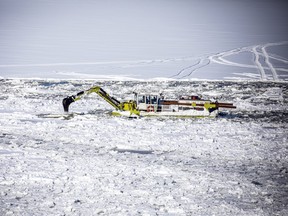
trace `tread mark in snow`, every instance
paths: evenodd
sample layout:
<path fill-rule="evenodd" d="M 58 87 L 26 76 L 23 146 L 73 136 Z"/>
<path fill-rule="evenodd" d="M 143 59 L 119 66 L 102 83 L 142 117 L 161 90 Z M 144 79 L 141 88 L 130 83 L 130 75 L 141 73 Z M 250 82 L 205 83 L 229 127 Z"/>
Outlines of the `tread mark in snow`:
<path fill-rule="evenodd" d="M 261 79 L 263 80 L 267 80 L 267 79 L 264 68 L 263 67 L 259 60 L 260 56 L 257 50 L 258 47 L 259 49 L 259 46 L 254 46 L 256 47 L 252 47 L 254 48 L 252 49 L 255 56 L 255 63 L 257 66 L 260 72 Z"/>

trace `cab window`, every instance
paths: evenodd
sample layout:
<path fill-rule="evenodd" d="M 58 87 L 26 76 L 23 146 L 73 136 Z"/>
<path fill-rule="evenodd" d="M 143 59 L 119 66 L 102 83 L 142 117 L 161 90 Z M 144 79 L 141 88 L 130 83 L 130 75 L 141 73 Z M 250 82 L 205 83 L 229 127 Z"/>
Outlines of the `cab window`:
<path fill-rule="evenodd" d="M 150 95 L 147 95 L 146 98 L 146 104 L 150 104 Z"/>
<path fill-rule="evenodd" d="M 143 95 L 139 95 L 138 98 L 138 103 L 145 103 L 145 96 Z"/>
<path fill-rule="evenodd" d="M 151 104 L 157 104 L 157 96 L 151 96 Z"/>

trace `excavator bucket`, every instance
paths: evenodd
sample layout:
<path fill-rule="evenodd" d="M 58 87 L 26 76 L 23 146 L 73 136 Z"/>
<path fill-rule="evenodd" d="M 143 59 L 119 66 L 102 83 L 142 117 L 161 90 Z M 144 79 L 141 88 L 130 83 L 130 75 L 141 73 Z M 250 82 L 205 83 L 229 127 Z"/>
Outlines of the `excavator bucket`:
<path fill-rule="evenodd" d="M 69 108 L 70 104 L 74 102 L 75 97 L 73 96 L 69 96 L 65 98 L 64 98 L 62 102 L 65 113 L 66 112 L 70 111 L 69 110 Z"/>

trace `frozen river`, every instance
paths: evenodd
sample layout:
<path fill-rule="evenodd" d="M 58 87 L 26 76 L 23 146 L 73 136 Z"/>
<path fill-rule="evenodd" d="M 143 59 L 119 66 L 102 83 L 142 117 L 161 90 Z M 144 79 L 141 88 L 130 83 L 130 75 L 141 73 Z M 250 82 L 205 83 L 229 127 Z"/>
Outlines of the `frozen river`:
<path fill-rule="evenodd" d="M 287 103 L 288 87 L 286 82 L 269 82 L 179 81 L 140 81 L 38 80 L 4 79 L 0 81 L 0 207 L 0 215 L 167 215 L 287 215 L 288 187 Z M 99 85 L 112 95 L 119 99 L 128 99 L 133 91 L 143 92 L 147 91 L 162 92 L 169 98 L 175 98 L 182 94 L 199 93 L 204 98 L 212 98 L 235 103 L 237 110 L 223 110 L 218 118 L 212 119 L 143 118 L 131 119 L 110 116 L 111 106 L 96 95 L 91 95 L 70 105 L 71 116 L 63 116 L 61 101 L 66 96 L 91 87 L 93 85 Z M 48 118 L 50 114 L 57 114 L 59 118 Z"/>
<path fill-rule="evenodd" d="M 288 147 L 287 143 L 288 115 L 288 51 L 288 5 L 287 1 L 254 0 L 250 1 L 206 0 L 201 1 L 191 0 L 123 0 L 119 1 L 73 0 L 0 0 L 0 187 L 0 215 L 215 215 L 288 215 Z M 161 92 L 168 98 L 177 98 L 181 95 L 199 94 L 204 98 L 233 103 L 238 107 L 234 110 L 222 110 L 219 117 L 211 119 L 144 118 L 134 119 L 111 117 L 111 106 L 96 95 L 90 95 L 70 106 L 70 114 L 63 115 L 62 98 L 89 88 L 97 84 L 119 100 L 130 100 L 133 92 Z"/>

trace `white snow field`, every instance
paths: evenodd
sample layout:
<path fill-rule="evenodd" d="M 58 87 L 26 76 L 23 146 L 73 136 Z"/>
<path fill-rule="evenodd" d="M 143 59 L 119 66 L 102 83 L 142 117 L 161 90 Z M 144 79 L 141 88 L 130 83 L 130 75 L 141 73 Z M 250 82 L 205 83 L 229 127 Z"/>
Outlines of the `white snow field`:
<path fill-rule="evenodd" d="M 288 1 L 255 0 L 251 1 L 205 0 L 200 1 L 192 0 L 123 0 L 119 1 L 115 0 L 100 1 L 94 0 L 63 0 L 59 1 L 51 0 L 0 0 L 0 77 L 7 78 L 43 78 L 80 79 L 119 79 L 123 80 L 171 78 L 180 80 L 185 79 L 233 80 L 237 79 L 262 80 L 288 80 L 288 28 L 287 24 L 288 16 Z"/>
<path fill-rule="evenodd" d="M 287 137 L 288 103 L 287 99 L 288 89 L 287 82 L 217 81 L 141 81 L 43 80 L 1 79 L 0 85 L 0 215 L 229 215 L 288 215 L 288 146 Z M 70 105 L 70 114 L 64 116 L 61 103 L 64 97 L 89 88 L 94 85 L 99 85 L 119 99 L 128 99 L 133 91 L 152 91 L 163 92 L 167 97 L 176 98 L 181 94 L 196 93 L 200 94 L 205 98 L 212 98 L 225 102 L 232 102 L 237 106 L 237 110 L 223 110 L 218 118 L 187 119 L 167 118 L 148 118 L 132 119 L 110 116 L 111 107 L 97 95 L 90 95 Z"/>

